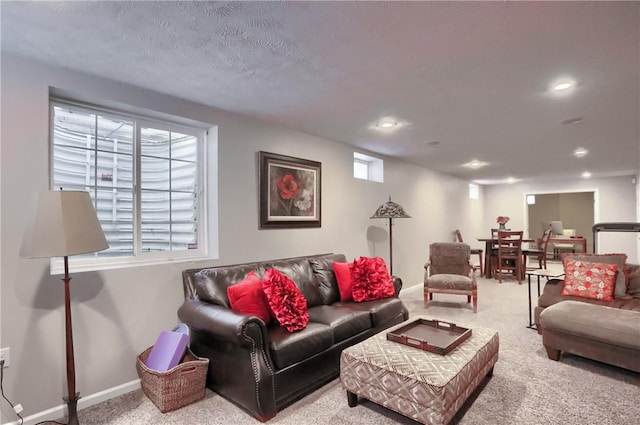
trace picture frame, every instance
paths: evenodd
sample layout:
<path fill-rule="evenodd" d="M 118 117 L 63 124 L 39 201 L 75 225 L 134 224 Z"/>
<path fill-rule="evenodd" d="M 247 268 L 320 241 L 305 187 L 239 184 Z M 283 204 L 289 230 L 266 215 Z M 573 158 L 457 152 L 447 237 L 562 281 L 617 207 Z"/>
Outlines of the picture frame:
<path fill-rule="evenodd" d="M 308 228 L 321 227 L 321 166 L 320 162 L 267 152 L 259 151 L 259 191 L 260 229 L 287 228 Z"/>

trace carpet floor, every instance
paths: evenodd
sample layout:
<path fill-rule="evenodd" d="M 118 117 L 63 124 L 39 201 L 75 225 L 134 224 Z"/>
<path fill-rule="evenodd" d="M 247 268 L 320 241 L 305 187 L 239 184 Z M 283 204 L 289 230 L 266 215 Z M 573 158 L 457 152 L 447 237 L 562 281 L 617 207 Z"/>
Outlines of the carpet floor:
<path fill-rule="evenodd" d="M 579 425 L 640 424 L 640 374 L 575 356 L 563 354 L 559 362 L 549 360 L 537 332 L 528 328 L 528 303 L 526 282 L 519 286 L 514 280 L 507 280 L 500 284 L 494 279 L 478 279 L 479 289 L 478 313 L 474 315 L 465 297 L 436 294 L 428 309 L 424 310 L 421 285 L 402 290 L 400 297 L 410 311 L 410 318 L 421 316 L 451 321 L 465 327 L 483 326 L 497 330 L 500 338 L 499 358 L 492 378 L 486 378 L 450 423 L 463 425 L 507 425 L 520 424 L 535 425 L 554 424 Z M 255 425 L 259 422 L 209 389 L 204 399 L 178 410 L 163 414 L 145 397 L 140 389 L 83 410 L 79 411 L 80 423 L 94 425 L 173 424 L 210 425 L 216 424 Z M 289 425 L 312 424 L 352 425 L 417 424 L 413 421 L 368 401 L 362 401 L 354 408 L 348 407 L 345 393 L 338 378 L 280 412 L 268 424 Z"/>

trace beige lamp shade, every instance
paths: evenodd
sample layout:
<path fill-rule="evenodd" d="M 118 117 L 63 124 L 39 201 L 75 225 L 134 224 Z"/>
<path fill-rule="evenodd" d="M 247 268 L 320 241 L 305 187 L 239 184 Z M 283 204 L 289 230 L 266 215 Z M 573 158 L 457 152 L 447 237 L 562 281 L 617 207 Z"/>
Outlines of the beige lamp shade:
<path fill-rule="evenodd" d="M 109 247 L 88 193 L 81 191 L 41 191 L 34 195 L 31 206 L 28 212 L 28 220 L 20 251 L 20 256 L 29 258 L 62 257 L 105 250 Z"/>

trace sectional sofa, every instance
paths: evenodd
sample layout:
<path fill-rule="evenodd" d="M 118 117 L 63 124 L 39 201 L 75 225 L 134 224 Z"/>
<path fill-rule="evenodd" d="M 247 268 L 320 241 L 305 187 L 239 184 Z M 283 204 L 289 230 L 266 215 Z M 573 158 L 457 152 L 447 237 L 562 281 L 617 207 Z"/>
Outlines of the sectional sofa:
<path fill-rule="evenodd" d="M 610 301 L 606 301 L 575 296 L 562 295 L 564 281 L 559 279 L 551 279 L 546 284 L 535 311 L 535 321 L 538 331 L 542 336 L 544 346 L 550 359 L 560 360 L 561 353 L 565 352 L 635 371 L 640 373 L 640 265 L 626 263 L 618 276 L 627 281 L 626 288 Z"/>

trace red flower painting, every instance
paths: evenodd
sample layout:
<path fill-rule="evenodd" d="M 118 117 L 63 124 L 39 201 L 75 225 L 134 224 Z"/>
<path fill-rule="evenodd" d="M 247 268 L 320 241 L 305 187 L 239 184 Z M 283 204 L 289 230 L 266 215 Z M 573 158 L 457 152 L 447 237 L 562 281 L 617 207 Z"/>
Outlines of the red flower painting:
<path fill-rule="evenodd" d="M 285 167 L 272 167 L 272 181 L 270 193 L 270 216 L 313 216 L 314 212 L 314 175 L 311 171 L 300 169 Z"/>
<path fill-rule="evenodd" d="M 296 228 L 321 227 L 321 162 L 314 161 L 278 154 L 260 151 L 259 155 L 260 171 L 260 186 L 259 190 L 260 212 L 260 229 L 277 228 Z"/>
<path fill-rule="evenodd" d="M 276 178 L 276 183 L 279 189 L 280 193 L 280 197 L 285 200 L 289 200 L 293 198 L 298 194 L 299 188 L 298 183 L 293 175 L 288 173 L 284 175 Z"/>

